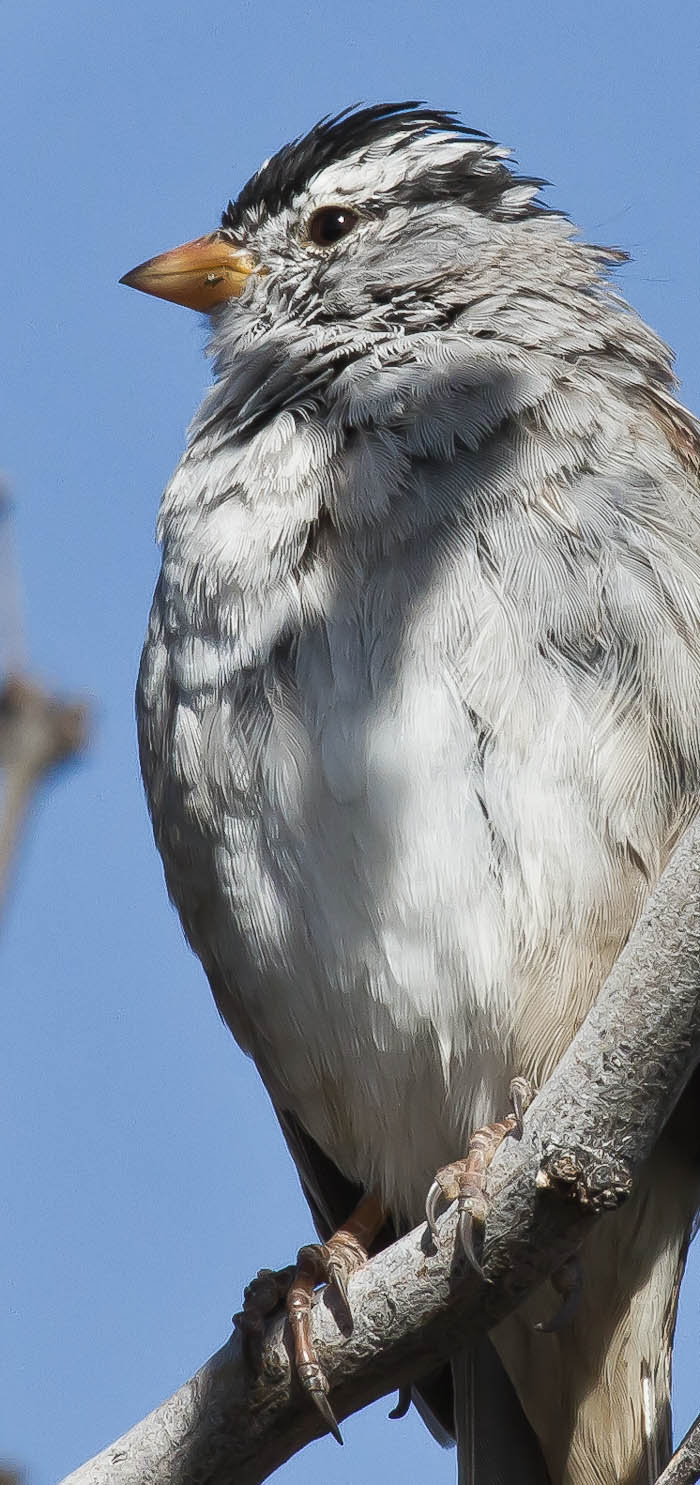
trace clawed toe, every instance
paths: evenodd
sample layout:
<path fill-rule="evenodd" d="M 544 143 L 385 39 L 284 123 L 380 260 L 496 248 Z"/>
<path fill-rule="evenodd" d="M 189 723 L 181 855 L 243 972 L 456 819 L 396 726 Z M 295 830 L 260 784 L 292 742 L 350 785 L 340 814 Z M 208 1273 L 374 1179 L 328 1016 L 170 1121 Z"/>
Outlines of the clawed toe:
<path fill-rule="evenodd" d="M 462 1255 L 468 1264 L 484 1282 L 490 1282 L 477 1256 L 475 1249 L 475 1229 L 479 1234 L 479 1244 L 483 1244 L 483 1233 L 489 1204 L 483 1199 L 477 1208 L 474 1199 L 465 1195 L 458 1198 L 457 1243 Z"/>
<path fill-rule="evenodd" d="M 405 1417 L 409 1410 L 412 1402 L 412 1389 L 409 1383 L 399 1388 L 397 1401 L 395 1407 L 388 1413 L 388 1418 L 393 1421 L 399 1420 Z"/>
<path fill-rule="evenodd" d="M 348 1318 L 352 1320 L 348 1294 L 348 1279 L 367 1259 L 369 1246 L 384 1222 L 384 1211 L 376 1197 L 371 1194 L 361 1201 L 345 1225 L 329 1239 L 327 1244 L 310 1244 L 300 1249 L 287 1297 L 287 1311 L 292 1336 L 295 1370 L 303 1389 L 321 1415 L 337 1442 L 344 1442 L 328 1397 L 328 1381 L 319 1362 L 312 1336 L 311 1318 L 315 1289 L 324 1282 L 333 1288 L 340 1298 Z"/>
<path fill-rule="evenodd" d="M 522 1134 L 524 1114 L 533 1096 L 533 1089 L 526 1078 L 516 1077 L 510 1083 L 510 1098 L 512 1111 L 503 1121 L 486 1126 L 474 1133 L 470 1140 L 466 1157 L 440 1169 L 428 1191 L 425 1209 L 427 1223 L 434 1243 L 438 1240 L 438 1217 L 442 1202 L 457 1202 L 457 1247 L 472 1269 L 483 1279 L 488 1282 L 476 1252 L 477 1241 L 481 1245 L 488 1212 L 488 1198 L 486 1194 L 486 1173 L 496 1151 L 504 1138 L 511 1133 Z"/>
<path fill-rule="evenodd" d="M 233 1315 L 232 1323 L 240 1335 L 247 1366 L 254 1377 L 260 1376 L 264 1339 L 267 1323 L 270 1317 L 285 1301 L 295 1274 L 295 1266 L 289 1266 L 281 1270 L 261 1269 L 244 1290 L 242 1310 Z"/>
<path fill-rule="evenodd" d="M 324 1282 L 337 1293 L 351 1322 L 348 1292 L 348 1279 L 367 1259 L 369 1247 L 385 1221 L 384 1210 L 375 1196 L 371 1194 L 363 1198 L 344 1226 L 324 1244 L 309 1244 L 299 1250 L 296 1264 L 281 1270 L 261 1269 L 245 1290 L 242 1310 L 233 1316 L 233 1323 L 241 1338 L 246 1361 L 254 1377 L 260 1375 L 267 1322 L 276 1309 L 285 1301 L 292 1339 L 294 1371 L 303 1389 L 323 1418 L 329 1430 L 340 1444 L 343 1440 L 328 1397 L 328 1382 L 317 1356 L 311 1333 L 311 1317 L 315 1289 Z"/>
<path fill-rule="evenodd" d="M 444 1198 L 443 1189 L 437 1177 L 431 1185 L 427 1194 L 425 1210 L 426 1220 L 433 1240 L 436 1244 L 438 1236 L 437 1223 L 440 1205 Z"/>
<path fill-rule="evenodd" d="M 327 1282 L 338 1294 L 348 1315 L 351 1316 L 348 1294 L 347 1283 L 344 1267 L 331 1256 L 327 1265 Z"/>
<path fill-rule="evenodd" d="M 524 1122 L 524 1115 L 532 1101 L 534 1096 L 534 1087 L 528 1079 L 518 1076 L 511 1080 L 509 1088 L 509 1095 L 512 1114 L 515 1122 L 514 1130 L 520 1138 L 523 1134 Z"/>
<path fill-rule="evenodd" d="M 328 1381 L 318 1361 L 311 1361 L 301 1362 L 297 1360 L 297 1376 L 306 1394 L 313 1403 L 325 1421 L 330 1432 L 342 1447 L 344 1441 L 336 1418 L 331 1407 L 328 1397 Z"/>
<path fill-rule="evenodd" d="M 457 1221 L 456 1244 L 458 1251 L 481 1277 L 486 1278 L 475 1251 L 475 1228 L 482 1234 L 488 1210 L 488 1202 L 482 1187 L 475 1178 L 472 1139 L 469 1154 L 464 1160 L 454 1162 L 438 1171 L 426 1197 L 426 1218 L 434 1243 L 438 1240 L 438 1221 L 440 1205 L 457 1201 Z"/>

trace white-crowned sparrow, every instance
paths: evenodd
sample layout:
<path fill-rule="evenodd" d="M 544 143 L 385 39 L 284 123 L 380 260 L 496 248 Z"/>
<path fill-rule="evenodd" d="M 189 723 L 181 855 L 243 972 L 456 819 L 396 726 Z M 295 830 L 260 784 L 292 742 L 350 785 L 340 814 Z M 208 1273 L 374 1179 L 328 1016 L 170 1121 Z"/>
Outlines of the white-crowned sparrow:
<path fill-rule="evenodd" d="M 348 1267 L 375 1237 L 381 1207 L 397 1227 L 419 1221 L 435 1170 L 465 1153 L 471 1131 L 504 1113 L 513 1074 L 545 1080 L 584 1017 L 696 803 L 700 760 L 700 426 L 675 400 L 669 352 L 608 283 L 620 253 L 578 242 L 568 221 L 538 201 L 539 182 L 513 174 L 500 147 L 443 113 L 406 103 L 352 111 L 321 123 L 262 166 L 210 236 L 148 262 L 125 279 L 139 288 L 210 313 L 214 383 L 193 423 L 187 449 L 163 497 L 158 531 L 164 553 L 137 690 L 142 769 L 169 890 L 231 1031 L 259 1066 L 324 1237 L 368 1194 L 344 1241 Z M 670 1350 L 678 1283 L 700 1187 L 698 1154 L 668 1136 L 630 1203 L 594 1231 L 583 1252 L 583 1295 L 567 1326 L 546 1336 L 531 1328 L 543 1296 L 500 1325 L 470 1363 L 456 1358 L 454 1416 L 465 1481 L 475 1457 L 478 1485 L 501 1481 L 638 1485 L 668 1450 Z M 296 1291 L 296 1340 L 303 1343 L 303 1301 L 319 1274 L 313 1250 Z M 426 1382 L 421 1406 L 444 1418 L 450 1402 L 442 1378 Z M 323 1386 L 302 1346 L 310 1385 Z"/>

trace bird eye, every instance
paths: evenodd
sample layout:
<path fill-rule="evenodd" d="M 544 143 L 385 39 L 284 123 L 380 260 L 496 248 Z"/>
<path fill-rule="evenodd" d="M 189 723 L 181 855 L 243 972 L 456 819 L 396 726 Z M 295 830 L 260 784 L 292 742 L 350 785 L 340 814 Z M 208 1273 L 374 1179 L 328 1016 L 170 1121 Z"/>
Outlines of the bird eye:
<path fill-rule="evenodd" d="M 358 221 L 358 215 L 350 209 L 334 206 L 321 208 L 314 213 L 310 220 L 308 227 L 308 236 L 311 242 L 320 247 L 330 246 L 348 234 L 354 228 Z"/>

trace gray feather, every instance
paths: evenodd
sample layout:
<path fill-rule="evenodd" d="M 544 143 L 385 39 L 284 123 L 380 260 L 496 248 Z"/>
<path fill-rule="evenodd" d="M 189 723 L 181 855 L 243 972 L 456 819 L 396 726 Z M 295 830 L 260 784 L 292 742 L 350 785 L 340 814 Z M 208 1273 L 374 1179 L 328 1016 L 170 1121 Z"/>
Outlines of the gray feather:
<path fill-rule="evenodd" d="M 255 1060 L 278 1112 L 302 1129 L 351 1190 L 378 1189 L 396 1225 L 418 1222 L 434 1169 L 464 1151 L 470 1130 L 504 1113 L 510 1076 L 547 1077 L 591 1004 L 697 800 L 700 759 L 700 530 L 698 426 L 674 399 L 670 354 L 608 283 L 619 254 L 579 242 L 567 222 L 534 203 L 535 185 L 515 180 L 496 147 L 447 128 L 383 124 L 374 144 L 348 145 L 290 192 L 246 193 L 228 223 L 262 265 L 240 300 L 218 307 L 211 323 L 215 382 L 192 426 L 188 448 L 163 497 L 158 530 L 164 554 L 136 696 L 143 773 L 169 889 L 232 1032 Z M 567 1350 L 555 1413 L 542 1352 L 520 1369 L 530 1345 L 514 1321 L 501 1353 L 546 1456 L 553 1485 L 577 1485 L 634 1475 L 641 1453 L 642 1361 L 656 1367 L 655 1407 L 664 1414 L 678 1271 L 698 1195 L 697 1163 L 684 1165 L 678 1197 L 658 1211 L 656 1187 L 640 1191 L 642 1222 L 607 1226 L 587 1265 L 592 1382 L 583 1387 L 581 1348 Z M 493 1422 L 507 1405 L 456 1363 L 463 1434 L 471 1418 L 481 1483 L 507 1476 Z M 311 245 L 306 226 L 316 207 L 341 200 L 357 210 L 357 229 L 326 253 Z M 620 1306 L 620 1328 L 604 1350 L 607 1318 L 594 1308 L 604 1291 Z M 325 1199 L 290 1140 L 317 1215 Z M 628 1287 L 653 1250 L 654 1262 L 635 1292 Z"/>

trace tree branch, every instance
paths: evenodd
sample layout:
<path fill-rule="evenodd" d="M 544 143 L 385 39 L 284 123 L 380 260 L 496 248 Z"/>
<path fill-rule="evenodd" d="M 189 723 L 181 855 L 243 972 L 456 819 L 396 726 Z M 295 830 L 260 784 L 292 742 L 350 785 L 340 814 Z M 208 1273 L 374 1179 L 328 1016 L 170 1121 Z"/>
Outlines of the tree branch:
<path fill-rule="evenodd" d="M 422 1226 L 370 1261 L 349 1283 L 353 1333 L 343 1335 L 325 1295 L 314 1309 L 314 1332 L 320 1359 L 330 1380 L 334 1412 L 341 1418 L 440 1363 L 473 1332 L 490 1328 L 573 1251 L 604 1212 L 623 1200 L 700 1058 L 700 825 L 694 824 L 683 838 L 633 935 L 574 1042 L 528 1112 L 522 1140 L 506 1140 L 494 1161 L 489 1182 L 491 1201 L 483 1263 L 492 1282 L 487 1287 L 473 1273 L 459 1274 L 453 1268 L 454 1216 L 443 1219 L 438 1252 L 432 1252 Z M 275 1319 L 269 1328 L 262 1381 L 250 1386 L 235 1335 L 180 1391 L 108 1449 L 65 1479 L 64 1485 L 258 1485 L 324 1428 L 291 1376 L 282 1319 Z M 691 1479 L 691 1475 L 664 1476 L 664 1485 Z"/>
<path fill-rule="evenodd" d="M 0 767 L 2 778 L 2 793 L 0 797 L 0 908 L 7 892 L 11 863 L 16 853 L 20 835 L 36 791 L 49 771 L 74 757 L 84 746 L 87 733 L 87 710 L 83 705 L 63 702 L 50 696 L 34 682 L 24 677 L 14 676 L 9 679 L 0 693 Z"/>
<path fill-rule="evenodd" d="M 688 1431 L 666 1468 L 658 1479 L 657 1485 L 694 1485 L 700 1478 L 700 1417 L 698 1417 Z"/>

